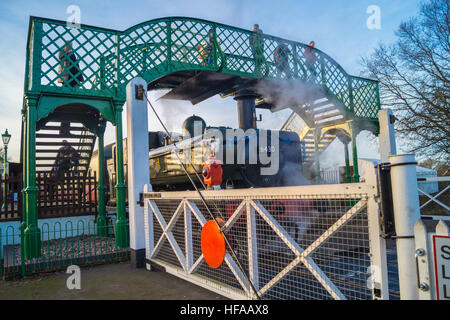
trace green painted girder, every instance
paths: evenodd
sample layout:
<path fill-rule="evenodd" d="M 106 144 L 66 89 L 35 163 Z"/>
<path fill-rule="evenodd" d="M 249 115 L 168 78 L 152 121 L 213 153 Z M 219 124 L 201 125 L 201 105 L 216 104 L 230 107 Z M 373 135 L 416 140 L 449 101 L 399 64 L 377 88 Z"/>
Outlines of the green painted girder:
<path fill-rule="evenodd" d="M 313 81 L 315 85 L 321 86 L 335 98 L 356 118 L 364 120 L 376 120 L 380 107 L 378 82 L 347 74 L 337 62 L 320 50 L 312 49 L 316 57 L 314 65 L 315 77 L 311 80 L 304 56 L 305 50 L 309 47 L 305 44 L 265 34 L 263 36 L 264 47 L 255 48 L 263 63 L 256 63 L 249 40 L 252 31 L 200 19 L 181 17 L 170 17 L 151 20 L 121 31 L 85 25 L 78 27 L 70 27 L 66 22 L 31 16 L 30 21 L 27 49 L 27 60 L 25 82 L 25 94 L 32 93 L 42 96 L 53 96 L 106 101 L 112 101 L 111 106 L 117 105 L 117 101 L 125 102 L 125 89 L 128 82 L 138 76 L 143 78 L 149 83 L 157 83 L 158 79 L 174 72 L 194 70 L 216 72 L 253 79 L 277 79 L 277 71 L 274 59 L 274 52 L 279 43 L 283 43 L 290 49 L 289 64 L 290 72 L 296 80 Z M 78 60 L 68 66 L 60 67 L 60 51 L 69 41 Z M 108 113 L 108 120 L 113 120 L 114 107 L 93 106 Z M 67 73 L 73 67 L 79 67 L 79 72 L 75 74 Z M 38 112 L 39 116 L 48 112 L 51 106 L 46 106 L 44 111 Z M 204 56 L 207 45 L 212 48 L 209 55 Z M 71 87 L 67 84 L 74 81 L 78 83 L 78 87 Z M 60 76 L 65 73 L 70 75 L 67 80 Z M 80 72 L 83 76 L 83 81 L 78 80 Z M 212 32 L 212 44 L 208 42 Z M 279 77 L 286 78 L 284 73 Z"/>

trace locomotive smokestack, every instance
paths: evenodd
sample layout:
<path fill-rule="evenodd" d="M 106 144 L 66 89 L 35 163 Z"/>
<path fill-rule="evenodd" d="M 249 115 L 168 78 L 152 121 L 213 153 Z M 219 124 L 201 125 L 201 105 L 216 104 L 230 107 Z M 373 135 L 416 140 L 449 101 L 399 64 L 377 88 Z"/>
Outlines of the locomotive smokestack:
<path fill-rule="evenodd" d="M 256 129 L 256 117 L 255 104 L 256 94 L 252 91 L 243 89 L 237 92 L 234 98 L 237 102 L 238 116 L 239 128 L 245 130 L 252 128 Z"/>

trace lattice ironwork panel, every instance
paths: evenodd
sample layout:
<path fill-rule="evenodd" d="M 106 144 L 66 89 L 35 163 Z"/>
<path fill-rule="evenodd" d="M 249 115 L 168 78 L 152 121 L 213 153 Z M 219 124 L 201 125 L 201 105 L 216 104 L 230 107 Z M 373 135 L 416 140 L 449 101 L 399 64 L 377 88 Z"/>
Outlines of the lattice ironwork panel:
<path fill-rule="evenodd" d="M 80 28 L 70 27 L 64 24 L 56 22 L 44 22 L 42 25 L 42 49 L 40 54 L 42 63 L 40 67 L 41 77 L 40 85 L 45 86 L 67 88 L 67 89 L 100 90 L 104 88 L 111 88 L 114 84 L 112 76 L 105 77 L 106 72 L 106 63 L 115 55 L 115 33 L 92 28 Z"/>
<path fill-rule="evenodd" d="M 130 80 L 137 76 L 145 77 L 145 73 L 149 72 L 156 75 L 166 73 L 168 70 L 168 37 L 167 35 L 169 23 L 166 21 L 158 21 L 145 24 L 127 31 L 120 35 L 120 43 L 119 47 L 120 51 L 119 68 L 120 73 L 119 82 L 120 86 L 125 86 Z"/>
<path fill-rule="evenodd" d="M 214 25 L 202 22 L 186 20 L 174 20 L 171 24 L 171 51 L 172 56 L 171 63 L 173 70 L 179 70 L 203 68 L 213 70 L 215 66 L 214 56 L 215 54 L 215 44 L 213 43 L 214 35 Z"/>
<path fill-rule="evenodd" d="M 357 78 L 353 78 L 352 81 L 353 92 L 354 114 L 359 117 L 364 118 L 373 119 L 377 119 L 379 107 L 378 94 L 378 86 L 376 82 L 365 79 Z"/>
<path fill-rule="evenodd" d="M 206 70 L 256 78 L 279 79 L 300 79 L 326 91 L 337 98 L 347 110 L 364 119 L 376 119 L 376 114 L 379 108 L 378 86 L 376 82 L 348 75 L 335 61 L 321 51 L 306 45 L 263 34 L 257 36 L 254 32 L 203 20 L 187 18 L 165 18 L 152 20 L 123 31 L 110 30 L 88 26 L 70 27 L 65 22 L 37 18 L 32 20 L 31 47 L 27 53 L 31 63 L 27 67 L 32 78 L 27 80 L 41 87 L 32 90 L 44 90 L 85 95 L 111 96 L 117 99 L 124 99 L 126 85 L 133 77 L 140 76 L 148 81 L 152 81 L 173 72 L 185 70 Z"/>
<path fill-rule="evenodd" d="M 217 26 L 217 37 L 221 48 L 226 58 L 226 64 L 223 70 L 230 73 L 241 75 L 250 76 L 256 71 L 256 64 L 250 44 L 250 38 L 251 32 L 243 30 L 231 28 L 226 26 Z"/>

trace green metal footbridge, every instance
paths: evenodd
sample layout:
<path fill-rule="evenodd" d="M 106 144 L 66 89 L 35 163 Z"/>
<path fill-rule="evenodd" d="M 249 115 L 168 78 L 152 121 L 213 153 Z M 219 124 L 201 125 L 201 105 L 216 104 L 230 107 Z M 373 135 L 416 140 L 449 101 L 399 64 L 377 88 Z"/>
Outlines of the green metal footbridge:
<path fill-rule="evenodd" d="M 42 150 L 36 146 L 59 145 L 51 142 L 52 134 L 39 134 L 44 129 L 61 130 L 63 122 L 80 123 L 82 127 L 69 127 L 68 137 L 77 139 L 85 166 L 79 170 L 87 170 L 95 139 L 98 136 L 99 150 L 103 150 L 103 135 L 107 121 L 116 127 L 116 189 L 117 199 L 116 244 L 120 247 L 128 247 L 128 227 L 126 218 L 122 134 L 122 110 L 126 98 L 125 87 L 132 78 L 141 77 L 147 81 L 149 90 L 170 89 L 165 98 L 188 100 L 195 104 L 216 95 L 229 96 L 244 90 L 251 92 L 256 107 L 275 111 L 289 107 L 294 111 L 282 129 L 296 131 L 305 142 L 311 166 L 318 168 L 317 155 L 337 137 L 347 144 L 353 140 L 354 158 L 354 181 L 358 181 L 355 136 L 360 130 L 367 129 L 377 134 L 378 127 L 377 116 L 380 105 L 377 81 L 348 75 L 340 65 L 325 53 L 301 43 L 263 34 L 260 41 L 252 45 L 250 39 L 255 32 L 200 19 L 180 17 L 172 17 L 151 20 L 121 31 L 85 25 L 69 25 L 64 21 L 30 17 L 26 56 L 26 67 L 22 124 L 22 147 L 21 158 L 24 170 L 23 237 L 25 258 L 31 258 L 40 256 L 40 232 L 37 225 L 37 205 L 36 168 L 50 167 L 55 156 L 50 153 L 40 157 Z M 105 225 L 105 192 L 103 167 L 99 165 L 99 209 L 97 225 Z M 289 49 L 286 67 L 281 73 L 274 57 L 275 49 L 282 44 Z M 306 50 L 311 50 L 314 56 L 312 64 L 306 60 Z M 74 135 L 70 130 L 79 130 Z M 100 151 L 100 164 L 103 156 Z"/>

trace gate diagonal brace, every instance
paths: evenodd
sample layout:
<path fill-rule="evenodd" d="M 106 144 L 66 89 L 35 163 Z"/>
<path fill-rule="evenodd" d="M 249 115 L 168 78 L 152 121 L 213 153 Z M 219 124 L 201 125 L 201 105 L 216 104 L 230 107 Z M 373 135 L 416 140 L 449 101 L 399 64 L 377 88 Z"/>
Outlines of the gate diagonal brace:
<path fill-rule="evenodd" d="M 186 204 L 202 226 L 206 223 L 206 220 L 196 205 L 196 204 L 185 199 L 186 200 L 181 201 L 170 221 L 167 225 L 155 202 L 150 200 L 148 202 L 158 221 L 163 231 L 163 233 L 155 246 L 150 258 L 154 258 L 161 248 L 166 237 L 184 270 L 189 274 L 192 274 L 204 261 L 203 253 L 189 269 L 186 265 L 186 260 L 171 231 L 176 222 L 183 211 L 184 205 Z M 227 252 L 224 260 L 245 292 L 248 294 L 250 293 L 250 284 L 230 254 Z M 238 210 L 242 211 L 243 205 L 242 207 Z M 245 201 L 243 201 L 244 205 Z"/>
<path fill-rule="evenodd" d="M 436 199 L 447 190 L 450 188 L 450 185 L 447 186 L 447 187 L 434 196 L 432 196 L 427 193 L 419 188 L 418 189 L 419 193 L 420 192 L 429 198 L 431 200 L 429 200 L 420 207 L 420 210 L 431 202 L 434 202 L 438 204 L 444 208 L 448 211 L 450 211 L 450 208 L 438 200 Z"/>
<path fill-rule="evenodd" d="M 159 251 L 166 237 L 167 239 L 184 270 L 187 271 L 186 265 L 186 261 L 184 255 L 182 251 L 178 245 L 171 230 L 175 224 L 179 217 L 183 211 L 184 205 L 183 201 L 181 201 L 170 221 L 168 225 L 154 202 L 155 201 L 149 201 L 150 206 L 156 217 L 163 231 L 161 236 L 151 254 L 151 257 L 154 257 Z"/>
<path fill-rule="evenodd" d="M 230 254 L 226 252 L 224 260 L 239 283 L 246 293 L 249 294 L 250 292 L 250 284 Z M 199 222 L 202 226 L 207 222 L 203 215 L 198 208 L 195 203 L 185 200 L 188 206 L 196 217 Z M 245 201 L 243 201 L 236 210 L 234 214 L 228 219 L 227 224 L 223 227 L 227 230 L 232 227 L 233 222 L 237 220 L 242 212 L 245 205 Z M 188 271 L 190 273 L 192 273 L 203 263 L 204 259 L 203 254 L 202 254 Z"/>
<path fill-rule="evenodd" d="M 361 212 L 367 205 L 367 200 L 361 200 L 349 210 L 337 221 L 318 238 L 304 251 L 297 243 L 279 224 L 267 210 L 263 207 L 259 201 L 251 201 L 251 204 L 261 216 L 294 253 L 297 257 L 284 269 L 278 274 L 261 289 L 257 294 L 262 295 L 281 280 L 294 268 L 300 263 L 303 263 L 313 275 L 324 287 L 330 294 L 335 299 L 345 300 L 346 298 L 334 284 L 315 263 L 309 256 L 317 249 L 330 237 L 344 226 L 357 214 Z"/>

